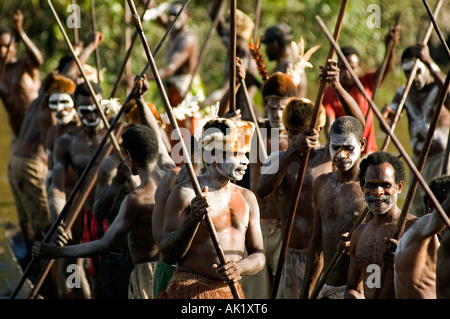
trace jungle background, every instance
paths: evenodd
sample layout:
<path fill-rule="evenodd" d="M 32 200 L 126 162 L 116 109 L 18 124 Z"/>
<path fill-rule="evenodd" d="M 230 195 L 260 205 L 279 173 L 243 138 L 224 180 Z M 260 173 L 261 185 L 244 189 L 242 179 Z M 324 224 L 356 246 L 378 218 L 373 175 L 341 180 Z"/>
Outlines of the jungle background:
<path fill-rule="evenodd" d="M 375 101 L 376 106 L 381 109 L 386 103 L 390 103 L 398 87 L 407 82 L 400 67 L 400 57 L 405 48 L 422 40 L 430 23 L 425 7 L 421 0 L 350 0 L 347 6 L 339 41 L 340 46 L 352 45 L 360 52 L 363 73 L 380 65 L 385 53 L 385 35 L 395 20 L 395 16 L 400 12 L 401 39 L 396 49 L 396 67 L 379 89 Z M 66 21 L 72 13 L 68 7 L 74 2 L 80 7 L 81 14 L 79 34 L 80 40 L 85 41 L 92 29 L 91 6 L 93 4 L 97 29 L 103 33 L 104 41 L 99 47 L 101 67 L 103 71 L 103 80 L 101 84 L 105 98 L 109 96 L 125 57 L 127 48 L 126 41 L 134 32 L 134 24 L 126 22 L 127 0 L 70 0 L 58 1 L 54 0 L 53 4 L 70 38 L 74 42 L 74 30 L 67 27 Z M 261 5 L 261 12 L 257 36 L 263 35 L 266 28 L 278 22 L 284 22 L 292 27 L 295 41 L 299 41 L 302 35 L 305 41 L 306 50 L 320 43 L 322 47 L 313 55 L 310 61 L 314 67 L 306 70 L 308 81 L 307 97 L 315 101 L 318 85 L 317 77 L 319 66 L 324 64 L 330 45 L 315 19 L 316 14 L 320 16 L 332 33 L 342 1 L 334 0 L 262 0 Z M 41 51 L 45 59 L 45 63 L 41 69 L 41 78 L 57 67 L 60 58 L 70 52 L 67 46 L 46 0 L 0 0 L 0 26 L 12 28 L 11 13 L 19 7 L 24 15 L 23 29 Z M 9 160 L 11 133 L 7 122 L 3 105 L 0 105 L 0 229 L 8 223 L 17 223 L 15 208 L 6 174 L 7 165 Z M 224 63 L 229 54 L 216 32 L 211 41 L 205 58 L 198 72 L 207 94 L 218 88 L 223 80 Z M 212 23 L 208 13 L 212 4 L 212 0 L 191 0 L 188 5 L 191 12 L 190 27 L 198 34 L 200 47 L 203 45 Z M 140 74 L 147 62 L 145 53 L 138 37 L 132 50 L 130 68 L 126 71 L 130 77 Z M 434 29 L 429 42 L 431 56 L 445 73 L 449 68 L 449 61 Z M 166 31 L 153 21 L 144 21 L 143 26 L 150 48 L 154 50 Z M 448 39 L 450 28 L 450 6 L 448 2 L 442 5 L 437 21 L 445 38 Z M 405 116 L 397 124 L 396 134 L 406 151 L 410 153 L 408 128 Z M 255 20 L 257 0 L 237 0 L 237 7 Z M 151 82 L 150 91 L 147 95 L 146 100 L 156 105 L 159 110 L 165 110 L 155 84 Z M 375 126 L 378 146 L 381 147 L 386 136 L 376 120 Z M 155 57 L 156 65 L 164 66 L 166 42 Z M 2 250 L 0 245 L 0 292 L 4 290 Z M 128 90 L 121 84 L 115 96 L 124 101 Z M 142 13 L 146 0 L 135 0 L 138 13 Z M 262 51 L 268 71 L 275 65 L 266 58 L 263 45 Z M 407 192 L 403 191 L 399 199 L 399 207 L 402 206 Z M 95 53 L 88 60 L 89 65 L 96 66 Z M 388 151 L 400 154 L 391 141 Z M 257 94 L 254 101 L 262 108 L 261 96 Z M 429 0 L 428 3 L 433 11 L 438 0 Z M 17 56 L 21 56 L 24 52 L 23 46 L 19 45 Z M 157 6 L 164 1 L 155 0 Z M 225 0 L 227 4 L 229 10 L 229 1 Z"/>

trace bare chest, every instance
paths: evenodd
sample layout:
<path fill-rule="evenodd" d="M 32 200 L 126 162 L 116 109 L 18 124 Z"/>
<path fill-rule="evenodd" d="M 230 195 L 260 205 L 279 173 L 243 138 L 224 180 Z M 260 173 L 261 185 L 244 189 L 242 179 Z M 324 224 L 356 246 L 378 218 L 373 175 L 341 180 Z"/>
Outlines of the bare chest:
<path fill-rule="evenodd" d="M 389 238 L 393 236 L 394 230 L 397 223 L 391 223 L 376 227 L 370 222 L 369 223 L 361 234 L 356 248 L 355 257 L 355 261 L 358 267 L 363 273 L 367 273 L 367 267 L 372 264 L 376 264 L 381 267 L 383 263 L 383 254 L 387 247 L 387 243 L 385 242 L 385 238 Z"/>
<path fill-rule="evenodd" d="M 249 220 L 249 208 L 247 203 L 241 195 L 233 193 L 229 194 L 217 193 L 212 192 L 207 195 L 208 202 L 211 208 L 209 215 L 215 227 L 218 232 L 238 230 L 239 231 L 243 231 L 247 228 Z"/>

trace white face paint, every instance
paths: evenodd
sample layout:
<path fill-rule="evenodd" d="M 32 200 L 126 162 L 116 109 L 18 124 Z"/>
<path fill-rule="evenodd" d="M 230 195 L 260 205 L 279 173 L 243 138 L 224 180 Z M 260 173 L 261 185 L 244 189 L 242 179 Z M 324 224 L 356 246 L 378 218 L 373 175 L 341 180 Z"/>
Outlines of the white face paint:
<path fill-rule="evenodd" d="M 72 98 L 69 94 L 65 93 L 52 93 L 49 97 L 48 102 L 50 110 L 51 109 L 57 120 L 58 124 L 68 124 L 72 120 L 75 115 L 74 103 Z"/>
<path fill-rule="evenodd" d="M 273 128 L 284 129 L 284 127 L 282 119 L 282 114 L 284 109 L 288 103 L 289 102 L 289 98 L 282 98 L 274 96 L 269 96 L 267 99 L 266 104 L 267 116 L 269 120 L 270 126 Z"/>
<path fill-rule="evenodd" d="M 80 105 L 77 107 L 77 111 L 81 121 L 84 125 L 91 128 L 95 128 L 99 125 L 100 121 L 100 118 L 95 104 L 91 104 L 93 105 Z"/>
<path fill-rule="evenodd" d="M 373 214 L 378 215 L 382 215 L 387 213 L 396 203 L 398 198 L 398 194 L 394 193 L 392 196 L 388 195 L 376 196 L 365 196 L 365 201 L 368 208 Z"/>
<path fill-rule="evenodd" d="M 354 134 L 330 134 L 330 154 L 332 158 L 334 164 L 338 169 L 343 171 L 347 171 L 354 166 L 354 165 L 359 159 L 361 155 L 361 144 L 357 139 Z"/>
<path fill-rule="evenodd" d="M 427 82 L 427 80 L 431 75 L 429 70 L 424 63 L 420 60 L 412 59 L 410 59 L 402 63 L 402 68 L 404 71 L 407 78 L 409 78 L 409 77 L 414 66 L 417 60 L 417 64 L 418 64 L 415 77 L 412 83 L 412 85 L 416 87 L 421 90 L 425 85 Z"/>
<path fill-rule="evenodd" d="M 245 154 L 246 153 L 235 153 L 235 154 L 227 152 L 223 154 L 224 158 L 220 159 L 216 158 L 217 162 L 217 170 L 224 176 L 229 178 L 233 180 L 240 181 L 243 177 L 246 171 L 249 161 Z"/>

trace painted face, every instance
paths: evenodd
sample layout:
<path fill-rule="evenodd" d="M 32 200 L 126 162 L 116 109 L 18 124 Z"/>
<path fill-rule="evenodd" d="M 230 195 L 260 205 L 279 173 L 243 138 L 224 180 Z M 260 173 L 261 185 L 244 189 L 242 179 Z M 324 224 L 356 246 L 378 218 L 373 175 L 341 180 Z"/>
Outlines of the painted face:
<path fill-rule="evenodd" d="M 57 93 L 52 93 L 49 97 L 48 101 L 49 107 L 52 111 L 54 115 L 57 120 L 58 124 L 68 124 L 72 120 L 75 115 L 74 103 L 72 98 L 69 94 L 56 92 Z"/>
<path fill-rule="evenodd" d="M 223 176 L 228 177 L 233 180 L 240 181 L 243 177 L 246 171 L 249 161 L 245 154 L 246 153 L 241 153 L 223 152 L 223 158 L 217 160 L 217 169 Z"/>
<path fill-rule="evenodd" d="M 361 153 L 361 144 L 357 139 L 354 134 L 330 134 L 330 154 L 337 169 L 344 171 L 347 171 L 354 166 L 355 163 L 359 160 Z"/>
<path fill-rule="evenodd" d="M 92 105 L 79 105 L 77 108 L 77 112 L 81 121 L 86 127 L 95 129 L 99 124 L 100 122 L 100 117 L 97 108 L 95 104 L 90 104 Z"/>
<path fill-rule="evenodd" d="M 268 115 L 269 122 L 272 128 L 274 128 L 283 129 L 284 127 L 282 120 L 282 114 L 284 109 L 288 103 L 289 102 L 289 98 L 283 98 L 279 97 L 271 96 L 267 98 L 266 103 L 267 117 Z"/>
<path fill-rule="evenodd" d="M 419 60 L 415 78 L 414 79 L 412 83 L 412 85 L 420 90 L 424 87 L 427 82 L 428 78 L 431 76 L 429 70 L 422 61 Z M 408 59 L 410 60 L 405 60 L 402 64 L 402 68 L 404 71 L 405 77 L 409 79 L 410 76 L 416 60 L 414 59 Z"/>
<path fill-rule="evenodd" d="M 396 203 L 398 198 L 398 194 L 400 194 L 403 186 L 402 181 L 398 184 L 395 183 L 395 171 L 391 164 L 387 163 L 384 163 L 380 165 L 369 165 L 365 173 L 365 183 L 363 186 L 363 191 L 366 204 L 369 210 L 376 215 L 381 215 L 387 213 Z"/>

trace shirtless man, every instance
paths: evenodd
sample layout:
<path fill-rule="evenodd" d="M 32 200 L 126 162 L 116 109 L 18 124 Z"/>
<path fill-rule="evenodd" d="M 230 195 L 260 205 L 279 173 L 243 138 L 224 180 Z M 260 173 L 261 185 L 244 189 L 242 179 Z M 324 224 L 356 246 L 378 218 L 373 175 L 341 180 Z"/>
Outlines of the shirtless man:
<path fill-rule="evenodd" d="M 432 59 L 427 46 L 420 43 L 419 44 L 406 48 L 402 55 L 402 67 L 406 78 L 409 78 L 411 70 L 416 60 L 419 59 L 419 67 L 406 99 L 404 106 L 407 112 L 411 148 L 413 152 L 412 160 L 417 164 L 433 114 L 433 110 L 436 106 L 437 99 L 444 84 L 445 80 L 445 75 Z M 422 175 L 426 182 L 430 183 L 432 178 L 441 175 L 445 158 L 447 142 L 449 136 L 450 124 L 450 100 L 448 96 L 442 108 L 425 165 L 423 170 Z M 422 216 L 426 210 L 422 199 L 425 193 L 422 187 L 419 185 L 411 207 L 411 214 L 418 216 Z M 397 91 L 390 106 L 387 106 L 383 111 L 386 117 L 393 117 L 403 94 L 405 86 L 401 86 Z M 411 179 L 413 174 L 409 174 Z"/>
<path fill-rule="evenodd" d="M 450 275 L 448 271 L 450 264 L 450 231 L 447 227 L 443 232 L 441 243 L 437 253 L 436 274 L 436 283 L 437 299 L 450 299 Z M 447 215 L 449 215 L 449 211 L 448 204 L 445 205 Z M 448 198 L 445 202 L 449 202 Z"/>
<path fill-rule="evenodd" d="M 314 228 L 306 259 L 306 268 L 302 291 L 302 298 L 308 298 L 312 291 L 321 270 L 320 254 L 323 253 L 323 269 L 327 268 L 336 253 L 337 246 L 342 234 L 349 231 L 358 215 L 362 213 L 366 206 L 360 185 L 358 176 L 360 156 L 366 145 L 366 140 L 362 137 L 363 129 L 359 121 L 352 117 L 345 116 L 337 119 L 333 124 L 330 131 L 330 153 L 336 170 L 319 176 L 314 183 L 313 196 L 315 211 Z M 330 273 L 318 297 L 332 299 L 343 299 L 347 278 L 349 260 L 347 255 L 343 255 Z"/>
<path fill-rule="evenodd" d="M 438 212 L 437 211 L 426 193 L 423 199 L 426 205 L 427 213 L 418 219 L 399 240 L 395 250 L 394 265 L 395 295 L 396 299 L 436 299 L 436 270 L 437 254 L 440 244 L 440 239 L 438 236 L 445 230 L 446 226 Z M 450 175 L 444 175 L 433 179 L 429 186 L 441 206 L 450 194 Z"/>
<path fill-rule="evenodd" d="M 296 211 L 286 258 L 283 268 L 277 298 L 299 298 L 303 280 L 306 252 L 311 238 L 314 221 L 313 192 L 313 183 L 318 176 L 332 171 L 332 160 L 328 145 L 321 148 L 318 138 L 320 130 L 325 124 L 325 115 L 323 109 L 319 116 L 319 124 L 317 129 L 309 130 L 310 121 L 314 104 L 305 98 L 293 102 L 291 109 L 283 111 L 283 121 L 288 133 L 288 149 L 284 151 L 273 151 L 264 164 L 266 170 L 262 172 L 257 187 L 257 193 L 260 197 L 264 198 L 273 193 L 276 200 L 278 212 L 284 232 L 293 201 L 295 197 L 295 187 L 301 163 L 301 155 L 309 149 L 310 153 L 298 205 Z M 357 104 L 343 88 L 339 83 L 339 72 L 336 61 L 329 60 L 326 67 L 321 69 L 320 79 L 327 82 L 338 90 L 343 90 L 342 95 L 349 99 L 344 103 L 346 114 L 356 117 L 363 126 L 365 124 L 363 116 Z M 297 109 L 302 112 L 293 112 Z"/>
<path fill-rule="evenodd" d="M 45 183 L 46 176 L 48 169 L 48 155 L 46 151 L 45 142 L 49 128 L 56 123 L 49 105 L 50 93 L 57 93 L 55 89 L 61 84 L 60 93 L 64 92 L 72 94 L 73 90 L 69 89 L 71 80 L 67 74 L 76 74 L 77 66 L 73 63 L 63 63 L 61 67 L 61 72 L 50 72 L 43 81 L 37 98 L 32 101 L 24 118 L 23 124 L 11 155 L 8 165 L 8 178 L 19 216 L 29 216 L 21 226 L 30 249 L 33 241 L 42 239 L 44 235 L 34 238 L 32 233 L 39 229 L 38 233 L 50 226 L 48 201 Z M 101 33 L 96 33 L 91 37 L 80 62 L 84 63 L 91 52 L 90 47 L 96 47 L 101 41 Z M 30 228 L 29 222 L 34 225 L 34 231 Z"/>
<path fill-rule="evenodd" d="M 370 109 L 369 104 L 346 68 L 342 60 L 339 59 L 338 66 L 341 70 L 340 77 L 340 81 L 345 90 L 351 95 L 358 104 L 366 120 L 363 137 L 367 139 L 367 145 L 365 150 L 363 156 L 377 150 L 377 145 L 375 133 L 374 118 L 373 112 Z M 359 54 L 355 48 L 350 46 L 344 46 L 342 51 L 349 63 L 354 73 L 358 75 L 361 83 L 364 87 L 368 95 L 372 97 L 378 75 L 381 71 L 381 66 L 376 70 L 371 70 L 359 76 L 362 69 L 361 61 Z M 329 138 L 329 129 L 336 118 L 345 115 L 341 106 L 342 97 L 339 93 L 328 88 L 324 91 L 323 104 L 327 113 L 327 123 L 325 133 Z M 386 47 L 391 39 L 393 42 L 393 48 L 395 48 L 400 38 L 400 26 L 392 26 L 385 38 Z M 382 80 L 386 79 L 388 75 L 395 67 L 395 50 L 385 53 L 388 57 L 387 65 L 383 75 Z"/>
<path fill-rule="evenodd" d="M 291 42 L 294 40 L 292 28 L 284 23 L 278 23 L 267 28 L 261 43 L 265 44 L 265 52 L 268 59 L 277 63 L 272 73 L 279 72 L 287 73 L 288 65 L 287 61 L 289 56 L 292 54 L 291 49 Z M 302 72 L 300 82 L 298 85 L 299 97 L 305 97 L 307 88 L 307 80 L 305 72 Z"/>
<path fill-rule="evenodd" d="M 280 218 L 274 196 L 271 195 L 265 198 L 261 198 L 257 194 L 257 198 L 260 209 L 260 220 L 264 243 L 266 262 L 264 269 L 253 276 L 249 277 L 244 277 L 242 281 L 243 289 L 248 299 L 270 299 L 271 290 L 281 249 L 281 239 L 282 235 Z M 266 121 L 260 125 L 261 133 L 264 141 L 267 154 L 270 154 L 274 148 L 283 151 L 287 149 L 287 132 L 283 124 L 282 117 L 282 113 L 290 99 L 298 96 L 298 92 L 297 87 L 291 77 L 281 72 L 276 72 L 265 81 L 262 88 L 262 94 L 267 116 Z M 250 179 L 250 189 L 256 194 L 256 190 L 260 175 L 264 159 L 259 147 L 254 147 L 250 155 L 251 161 L 249 165 Z"/>
<path fill-rule="evenodd" d="M 372 153 L 366 158 L 361 161 L 359 177 L 366 204 L 373 217 L 369 222 L 361 224 L 354 230 L 350 242 L 349 256 L 350 260 L 347 281 L 347 286 L 344 297 L 350 299 L 373 299 L 376 289 L 383 289 L 380 298 L 391 299 L 395 298 L 393 273 L 386 269 L 386 280 L 381 283 L 373 278 L 374 273 L 380 275 L 383 262 L 383 255 L 387 247 L 386 239 L 391 237 L 396 227 L 401 211 L 397 204 L 397 199 L 402 190 L 405 177 L 404 165 L 399 158 L 389 153 L 381 151 Z M 406 217 L 405 231 L 409 228 L 417 218 L 409 213 Z M 378 266 L 379 271 L 375 272 Z"/>
<path fill-rule="evenodd" d="M 163 261 L 169 264 L 177 263 L 177 268 L 165 292 L 160 294 L 160 298 L 177 299 L 184 298 L 215 299 L 226 299 L 233 298 L 228 284 L 235 284 L 239 294 L 243 296 L 239 281 L 243 275 L 254 275 L 263 268 L 265 261 L 262 236 L 259 221 L 259 208 L 255 195 L 249 190 L 233 183 L 230 181 L 242 179 L 249 161 L 245 155 L 250 149 L 250 142 L 255 126 L 250 122 L 220 118 L 209 122 L 203 127 L 202 144 L 207 165 L 206 173 L 198 176 L 199 186 L 204 191 L 196 196 L 191 181 L 183 181 L 176 185 L 168 197 L 165 210 L 163 232 L 160 247 Z M 224 266 L 220 262 L 210 236 L 207 226 L 204 222 L 205 214 L 209 214 L 227 262 Z M 243 256 L 247 248 L 248 256 Z"/>
<path fill-rule="evenodd" d="M 156 130 L 145 125 L 139 124 L 133 124 L 122 134 L 123 146 L 127 156 L 127 160 L 131 167 L 133 174 L 139 174 L 141 185 L 125 197 L 120 208 L 119 212 L 105 233 L 100 239 L 81 244 L 59 247 L 38 242 L 33 247 L 34 256 L 41 258 L 82 257 L 92 257 L 107 253 L 118 243 L 126 237 L 128 241 L 128 245 L 134 267 L 129 280 L 128 299 L 153 299 L 152 286 L 152 279 L 155 266 L 159 256 L 159 250 L 151 235 L 152 212 L 155 204 L 155 190 L 164 173 L 173 166 L 162 166 L 158 159 L 160 150 Z"/>
<path fill-rule="evenodd" d="M 12 14 L 13 26 L 14 31 L 23 43 L 27 54 L 21 58 L 15 57 L 18 46 L 17 38 L 11 43 L 12 38 L 11 33 L 5 29 L 0 30 L 0 97 L 8 115 L 8 120 L 12 130 L 12 142 L 14 147 L 14 141 L 19 135 L 19 131 L 27 111 L 31 102 L 37 98 L 41 85 L 39 69 L 43 64 L 44 60 L 39 50 L 28 37 L 23 28 L 23 15 L 19 9 Z"/>
<path fill-rule="evenodd" d="M 198 57 L 198 40 L 197 36 L 190 28 L 188 24 L 190 16 L 189 8 L 185 7 L 175 23 L 170 34 L 170 41 L 168 42 L 166 58 L 166 65 L 158 69 L 161 79 L 165 80 L 167 86 L 169 102 L 174 107 L 180 104 L 182 100 L 187 94 L 187 90 L 191 80 L 192 74 L 196 65 Z M 158 22 L 167 29 L 170 25 L 183 5 L 183 1 L 173 1 L 170 5 L 168 11 L 168 15 L 164 14 L 158 15 Z M 153 74 L 147 74 L 148 80 L 154 80 Z M 197 76 L 197 82 L 200 80 Z"/>
<path fill-rule="evenodd" d="M 246 70 L 245 82 L 255 115 L 258 120 L 261 118 L 257 106 L 253 103 L 253 99 L 256 93 L 260 90 L 261 86 L 256 62 L 252 58 L 248 44 L 254 28 L 254 23 L 248 15 L 237 9 L 236 12 L 236 56 L 242 60 Z M 200 107 L 212 105 L 221 100 L 230 88 L 230 81 L 229 79 L 230 63 L 228 55 L 223 69 L 224 77 L 222 84 L 218 89 L 208 94 L 204 101 L 200 103 Z M 225 47 L 229 52 L 230 42 L 230 18 L 228 14 L 226 18 L 220 16 L 217 28 L 217 32 L 221 39 Z M 243 88 L 236 87 L 237 91 L 235 98 L 236 100 L 236 109 L 241 109 L 241 115 L 243 120 L 252 121 L 251 115 L 247 108 L 247 100 Z M 217 14 L 221 14 L 221 5 L 223 6 L 225 2 L 219 0 L 215 0 L 210 11 L 210 17 L 213 22 Z"/>

